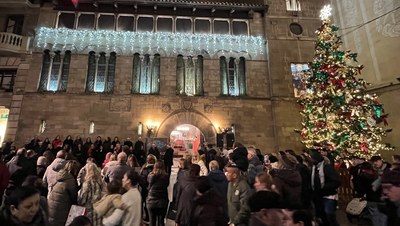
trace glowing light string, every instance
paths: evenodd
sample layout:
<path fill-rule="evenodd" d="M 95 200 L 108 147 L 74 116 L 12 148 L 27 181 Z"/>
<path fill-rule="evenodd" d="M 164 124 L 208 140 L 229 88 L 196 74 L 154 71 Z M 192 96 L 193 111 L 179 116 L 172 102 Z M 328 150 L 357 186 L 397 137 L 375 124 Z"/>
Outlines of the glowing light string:
<path fill-rule="evenodd" d="M 76 53 L 84 54 L 91 51 L 100 52 L 114 51 L 121 55 L 133 55 L 134 53 L 145 54 L 153 54 L 157 53 L 163 56 L 176 56 L 177 54 L 188 55 L 203 55 L 206 51 L 210 58 L 217 58 L 222 53 L 231 55 L 234 57 L 241 56 L 247 59 L 261 59 L 265 58 L 265 39 L 260 36 L 244 36 L 208 34 L 198 34 L 176 33 L 159 32 L 155 33 L 149 32 L 123 32 L 104 30 L 76 30 L 64 28 L 52 28 L 42 27 L 37 29 L 37 35 L 35 39 L 35 45 L 37 49 L 42 50 L 46 49 L 55 50 L 65 49 L 70 50 Z"/>

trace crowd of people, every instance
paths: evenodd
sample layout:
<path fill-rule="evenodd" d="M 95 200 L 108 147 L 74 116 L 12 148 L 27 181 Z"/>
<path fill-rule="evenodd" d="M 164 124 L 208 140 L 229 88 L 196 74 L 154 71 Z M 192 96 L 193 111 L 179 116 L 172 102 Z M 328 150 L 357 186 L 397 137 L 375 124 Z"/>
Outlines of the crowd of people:
<path fill-rule="evenodd" d="M 353 155 L 342 159 L 326 150 L 307 150 L 299 154 L 289 150 L 263 155 L 259 149 L 236 142 L 231 149 L 220 149 L 211 145 L 202 145 L 200 149 L 190 154 L 180 156 L 176 181 L 171 181 L 171 168 L 173 164 L 174 150 L 170 145 L 160 148 L 152 143 L 148 149 L 140 137 L 134 143 L 128 138 L 120 142 L 118 137 L 104 139 L 97 137 L 93 144 L 89 137 L 84 142 L 78 135 L 74 141 L 70 135 L 63 142 L 59 135 L 52 141 L 35 137 L 22 148 L 16 149 L 11 140 L 5 143 L 1 152 L 0 171 L 0 192 L 5 195 L 1 196 L 0 225 L 49 226 L 71 225 L 100 226 L 140 226 L 148 224 L 152 226 L 164 226 L 167 218 L 174 220 L 177 226 L 255 226 L 310 225 L 339 226 L 336 215 L 339 196 L 338 191 L 341 181 L 337 168 L 348 170 L 351 175 L 355 198 L 367 200 L 367 210 L 373 225 L 400 225 L 400 156 L 394 155 L 392 166 L 379 156 L 374 156 L 367 160 Z M 75 217 L 71 218 L 71 210 L 83 210 Z M 168 186 L 173 188 L 172 200 L 169 199 Z"/>

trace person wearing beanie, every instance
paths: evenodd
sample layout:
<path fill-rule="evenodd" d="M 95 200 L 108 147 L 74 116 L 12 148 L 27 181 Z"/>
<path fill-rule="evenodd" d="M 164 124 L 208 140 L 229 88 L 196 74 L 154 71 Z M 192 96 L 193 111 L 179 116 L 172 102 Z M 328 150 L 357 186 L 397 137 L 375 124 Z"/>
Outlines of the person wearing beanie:
<path fill-rule="evenodd" d="M 338 174 L 335 170 L 332 164 L 326 164 L 324 158 L 318 150 L 312 149 L 309 153 L 313 161 L 313 164 L 311 174 L 311 184 L 313 192 L 313 200 L 315 207 L 316 212 L 316 216 L 321 219 L 324 225 L 333 226 L 337 226 L 339 225 L 336 218 L 337 201 L 338 199 L 337 189 L 340 185 L 340 179 Z"/>
<path fill-rule="evenodd" d="M 382 176 L 382 180 L 383 196 L 390 200 L 386 204 L 386 206 L 380 206 L 379 211 L 385 213 L 388 219 L 386 224 L 389 226 L 395 226 L 400 225 L 400 168 L 395 168 L 385 172 Z"/>
<path fill-rule="evenodd" d="M 192 214 L 190 218 L 190 226 L 214 226 L 227 225 L 223 218 L 223 207 L 222 209 L 223 200 L 217 191 L 212 187 L 208 178 L 206 177 L 200 177 L 195 184 L 196 190 L 196 195 L 193 202 Z"/>
<path fill-rule="evenodd" d="M 229 158 L 233 161 L 242 172 L 247 172 L 249 162 L 247 157 L 248 153 L 247 149 L 240 143 L 235 141 L 233 153 L 229 154 Z"/>
<path fill-rule="evenodd" d="M 296 158 L 292 155 L 281 152 L 278 156 L 279 161 L 271 164 L 272 169 L 268 171 L 272 178 L 273 183 L 277 192 L 279 193 L 282 198 L 282 208 L 295 208 L 293 209 L 301 208 L 302 204 L 301 200 L 302 183 L 302 179 L 299 171 L 295 169 L 297 162 Z"/>
<path fill-rule="evenodd" d="M 378 175 L 372 183 L 372 191 L 378 195 L 381 196 L 382 192 L 382 185 L 381 183 L 382 175 L 390 171 L 391 165 L 388 163 L 383 161 L 382 157 L 377 155 L 371 157 L 370 161 L 376 171 Z M 367 198 L 367 206 L 368 210 L 371 215 L 371 220 L 374 226 L 382 225 L 386 225 L 387 223 L 387 216 L 381 212 L 380 212 L 378 207 L 382 204 L 382 203 L 381 199 L 369 200 Z"/>

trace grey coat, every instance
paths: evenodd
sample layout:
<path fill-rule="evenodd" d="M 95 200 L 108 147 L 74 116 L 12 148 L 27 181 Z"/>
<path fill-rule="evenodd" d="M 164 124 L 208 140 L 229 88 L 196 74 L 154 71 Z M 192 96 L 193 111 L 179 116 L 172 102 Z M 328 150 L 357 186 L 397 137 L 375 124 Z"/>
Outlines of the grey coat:
<path fill-rule="evenodd" d="M 49 216 L 49 220 L 50 226 L 58 226 L 65 225 L 68 215 L 70 209 L 73 204 L 76 204 L 77 198 L 77 191 L 78 193 L 77 187 L 76 180 L 70 173 L 63 170 L 57 174 L 57 180 L 48 196 Z"/>

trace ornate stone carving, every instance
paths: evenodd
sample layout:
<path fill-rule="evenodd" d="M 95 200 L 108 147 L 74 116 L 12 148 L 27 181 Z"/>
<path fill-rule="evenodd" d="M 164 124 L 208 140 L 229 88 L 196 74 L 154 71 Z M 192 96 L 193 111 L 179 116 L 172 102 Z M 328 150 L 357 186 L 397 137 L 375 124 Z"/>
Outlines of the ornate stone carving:
<path fill-rule="evenodd" d="M 110 103 L 110 111 L 118 111 L 125 112 L 130 111 L 131 107 L 131 101 L 130 97 L 112 97 Z"/>
<path fill-rule="evenodd" d="M 400 18 L 399 20 L 400 12 L 398 11 L 393 11 L 393 12 L 386 15 L 380 18 L 376 21 L 376 27 L 378 32 L 387 37 L 400 37 Z M 374 5 L 374 10 L 375 16 L 379 16 L 384 14 L 394 9 L 395 4 L 396 0 L 375 0 Z"/>
<path fill-rule="evenodd" d="M 189 99 L 182 99 L 182 108 L 186 110 L 188 110 L 192 109 L 193 106 L 191 105 L 193 105 L 191 100 Z"/>
<path fill-rule="evenodd" d="M 164 104 L 162 104 L 162 112 L 167 113 L 169 113 L 171 110 L 171 105 L 168 103 Z"/>
<path fill-rule="evenodd" d="M 208 104 L 204 105 L 204 112 L 207 113 L 212 113 L 213 111 L 213 106 L 211 104 Z"/>

